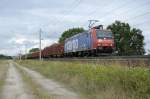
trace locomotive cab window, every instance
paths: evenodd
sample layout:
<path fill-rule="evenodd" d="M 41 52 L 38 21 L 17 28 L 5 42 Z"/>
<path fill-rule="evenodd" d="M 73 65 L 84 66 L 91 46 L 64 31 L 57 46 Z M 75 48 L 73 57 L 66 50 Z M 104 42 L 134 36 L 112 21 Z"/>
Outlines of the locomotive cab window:
<path fill-rule="evenodd" d="M 97 39 L 104 39 L 104 38 L 108 39 L 112 39 L 113 37 L 112 38 L 112 33 L 110 32 L 98 31 L 97 30 L 96 36 L 97 34 Z"/>

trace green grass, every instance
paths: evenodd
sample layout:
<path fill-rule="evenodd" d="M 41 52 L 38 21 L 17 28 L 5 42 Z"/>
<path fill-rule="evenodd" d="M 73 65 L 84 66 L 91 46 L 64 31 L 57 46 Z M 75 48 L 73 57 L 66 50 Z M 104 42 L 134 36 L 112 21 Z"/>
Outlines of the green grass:
<path fill-rule="evenodd" d="M 0 60 L 0 96 L 1 98 L 2 89 L 4 85 L 6 76 L 7 74 L 8 65 L 7 61 L 3 60 Z"/>
<path fill-rule="evenodd" d="M 37 71 L 49 78 L 61 82 L 70 88 L 83 95 L 88 99 L 150 99 L 150 69 L 148 68 L 140 68 L 142 67 L 131 68 L 115 65 L 110 65 L 104 66 L 96 64 L 83 64 L 76 62 L 54 62 L 56 61 L 51 62 L 46 61 L 42 62 L 36 61 L 21 61 L 19 63 L 27 67 Z"/>

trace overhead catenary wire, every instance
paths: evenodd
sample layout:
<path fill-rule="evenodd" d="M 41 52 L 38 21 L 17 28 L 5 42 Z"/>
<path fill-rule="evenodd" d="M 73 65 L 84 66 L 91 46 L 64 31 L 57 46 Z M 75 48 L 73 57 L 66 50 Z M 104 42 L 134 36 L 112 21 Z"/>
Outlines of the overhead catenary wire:
<path fill-rule="evenodd" d="M 111 10 L 107 13 L 104 15 L 102 16 L 105 16 L 105 17 L 109 15 L 111 13 L 115 13 L 112 11 L 114 11 L 126 6 L 127 4 L 131 4 L 129 2 L 125 2 L 124 4 L 117 7 Z M 76 3 L 78 4 L 70 10 L 71 11 L 67 13 L 71 13 L 73 10 L 74 9 L 78 6 L 80 5 L 82 0 L 80 0 Z M 61 23 L 63 18 L 65 17 L 65 15 L 60 18 L 61 20 L 59 20 L 55 21 L 55 24 L 60 24 Z M 98 9 L 94 10 L 97 11 L 97 10 Z M 100 17 L 102 18 L 104 17 Z M 75 1 L 76 1 L 77 0 L 75 0 Z M 65 24 L 66 24 L 66 23 L 65 22 Z"/>
<path fill-rule="evenodd" d="M 83 1 L 84 0 L 79 0 L 73 8 L 72 7 L 68 13 L 65 13 L 68 14 L 69 14 L 75 10 Z M 59 20 L 59 24 L 63 23 L 63 20 L 66 16 L 67 15 L 62 16 L 60 19 L 62 20 Z M 62 25 L 64 26 L 62 27 L 66 27 L 63 25 L 69 24 L 67 23 L 66 23 Z"/>
<path fill-rule="evenodd" d="M 149 2 L 145 2 L 141 4 L 138 5 L 140 6 L 134 6 L 131 8 L 130 8 L 127 10 L 117 14 L 118 15 L 122 15 L 124 13 L 131 13 L 132 12 L 131 9 L 135 9 L 133 10 L 135 11 L 142 8 L 143 7 L 148 6 L 150 4 L 150 0 L 147 1 Z M 136 2 L 135 3 L 136 5 Z M 130 4 L 131 4 L 131 3 L 130 2 Z"/>
<path fill-rule="evenodd" d="M 124 4 L 117 7 L 109 11 L 109 14 L 106 14 L 105 19 L 106 17 L 107 16 L 115 12 L 115 10 L 118 10 L 124 7 L 129 4 L 132 4 L 128 2 L 125 2 Z M 71 11 L 67 13 L 71 13 L 73 10 L 75 8 L 80 5 L 80 4 L 82 0 L 80 0 L 78 1 L 76 6 L 70 10 Z M 65 15 L 60 18 L 61 20 L 54 21 L 57 23 L 55 24 L 60 24 L 61 23 L 63 18 L 66 17 Z M 149 1 L 142 4 L 143 6 L 149 2 Z M 103 18 L 102 16 L 101 18 Z M 76 1 L 77 0 L 75 0 L 75 1 Z M 74 3 L 73 2 L 73 4 L 74 4 Z M 97 11 L 97 10 L 96 9 L 96 11 Z M 66 24 L 66 23 L 65 22 L 65 24 Z M 87 23 L 86 22 L 86 24 L 87 24 Z"/>
<path fill-rule="evenodd" d="M 103 15 L 105 19 L 108 15 L 110 15 L 114 13 L 114 12 L 124 7 L 129 4 L 132 4 L 127 2 L 126 3 L 125 2 L 123 6 L 122 4 L 120 8 L 120 6 L 111 10 L 110 11 L 108 14 Z M 144 7 L 142 6 L 148 5 L 150 1 L 146 2 L 145 2 L 140 5 L 140 6 Z M 140 8 L 139 6 L 138 9 Z M 127 11 L 123 12 L 124 13 Z M 102 16 L 101 18 L 103 18 Z"/>
<path fill-rule="evenodd" d="M 66 14 L 68 14 L 70 13 L 81 4 L 81 2 L 83 2 L 83 0 L 78 0 L 79 1 L 75 0 L 71 3 L 71 7 L 70 10 Z M 59 18 L 57 16 L 55 16 L 56 19 L 55 19 L 55 22 L 52 23 L 53 25 L 61 24 L 62 23 L 62 21 L 64 19 L 65 15 L 62 16 Z M 44 27 L 48 27 L 50 23 L 47 24 L 42 26 L 44 28 Z M 76 5 L 74 6 L 74 5 Z M 64 14 L 65 14 L 65 13 Z"/>
<path fill-rule="evenodd" d="M 150 25 L 150 20 L 146 21 L 145 21 L 141 23 L 134 24 L 131 26 L 138 26 L 149 23 Z"/>
<path fill-rule="evenodd" d="M 62 13 L 65 14 L 69 14 L 70 13 L 80 5 L 83 1 L 84 0 L 77 0 L 79 1 L 75 0 L 71 5 L 71 8 L 69 8 L 70 10 L 66 13 Z M 56 17 L 56 21 L 53 23 L 54 25 L 61 24 L 63 19 L 65 18 L 65 15 L 61 16 L 60 18 Z M 76 3 L 76 4 L 75 5 L 75 3 Z"/>
<path fill-rule="evenodd" d="M 104 3 L 103 5 L 105 5 L 105 8 L 110 6 L 110 5 L 113 5 L 111 3 L 109 3 L 109 1 Z M 94 10 L 85 16 L 93 15 L 93 13 L 96 13 L 96 12 L 98 8 L 95 9 L 95 10 Z M 82 20 L 83 18 L 82 17 L 79 20 Z M 86 22 L 89 20 L 90 20 L 90 19 L 86 20 Z M 88 8 L 87 10 L 89 10 Z M 113 2 L 113 0 L 112 1 Z M 83 26 L 84 26 L 85 24 Z M 91 19 L 92 20 L 92 19 Z M 86 23 L 87 24 L 87 23 Z"/>
<path fill-rule="evenodd" d="M 137 13 L 138 11 L 136 11 L 137 10 L 149 5 L 150 4 L 150 0 L 147 1 L 148 1 L 141 4 L 138 7 L 137 6 L 136 7 L 134 7 L 132 9 L 135 8 L 133 11 L 131 11 L 130 9 L 123 12 L 122 13 L 130 13 L 134 11 L 135 14 L 135 10 Z M 136 16 L 133 16 L 134 17 L 129 18 L 124 21 L 136 20 L 138 18 L 143 16 L 145 16 L 150 14 L 150 12 L 146 12 Z M 150 21 L 146 21 L 141 23 L 134 24 L 132 25 L 134 28 L 135 26 L 139 26 L 144 24 L 150 22 Z M 121 13 L 117 14 L 120 15 Z M 130 10 L 130 11 L 129 10 Z M 138 22 L 138 21 L 137 21 Z"/>
<path fill-rule="evenodd" d="M 147 1 L 147 2 L 145 2 L 139 5 L 138 7 L 137 6 L 136 7 L 134 7 L 131 9 L 136 8 L 132 11 L 130 9 L 123 12 L 122 13 L 128 13 L 128 12 L 130 13 L 134 11 L 135 14 L 135 10 L 137 13 L 138 11 L 136 11 L 137 10 L 149 5 L 150 4 L 150 0 Z M 130 20 L 134 20 L 140 17 L 141 17 L 146 15 L 149 15 L 150 13 L 149 12 L 146 12 L 136 16 L 134 16 L 135 17 L 129 18 L 124 21 L 130 21 Z M 140 26 L 141 25 L 149 23 L 150 21 L 146 21 L 141 23 L 134 24 L 132 25 L 134 28 L 135 26 Z M 119 16 L 121 13 L 119 13 Z M 130 11 L 129 11 L 130 10 Z M 138 22 L 138 21 L 137 22 Z"/>
<path fill-rule="evenodd" d="M 132 0 L 128 0 L 130 1 L 123 3 L 125 4 L 120 5 L 117 7 L 113 9 L 112 9 L 101 17 L 101 18 L 105 18 L 109 15 L 114 13 L 116 11 L 128 5 L 132 2 L 133 2 Z M 134 1 L 135 3 L 137 0 Z"/>
<path fill-rule="evenodd" d="M 133 2 L 129 0 L 129 1 L 126 2 L 112 9 L 104 14 L 102 14 L 104 15 L 99 18 L 98 19 L 100 22 L 102 18 L 105 18 L 111 14 L 113 14 L 115 11 L 120 9 L 126 6 L 131 2 Z M 95 15 L 95 13 L 97 14 L 99 12 L 96 12 L 92 14 L 93 15 Z M 135 0 L 135 1 L 136 1 L 137 0 Z M 96 11 L 97 11 L 97 10 L 96 9 Z M 84 25 L 85 25 L 85 24 L 84 23 Z"/>
<path fill-rule="evenodd" d="M 132 9 L 134 9 L 133 11 L 130 10 L 131 8 L 128 9 L 128 10 L 125 11 L 122 11 L 122 13 L 116 13 L 116 15 L 115 16 L 119 15 L 119 16 L 122 15 L 124 13 L 127 14 L 127 13 L 132 13 L 132 15 L 135 13 L 135 14 L 138 13 L 140 9 L 147 6 L 150 5 L 150 0 L 147 1 L 145 2 L 140 3 L 140 5 L 137 6 L 133 6 Z M 129 21 L 127 19 L 123 21 Z M 136 4 L 136 2 L 135 3 Z M 135 8 L 135 9 L 134 8 Z M 125 16 L 124 16 L 125 17 Z"/>
<path fill-rule="evenodd" d="M 133 17 L 127 19 L 124 21 L 134 20 L 140 17 L 142 17 L 146 15 L 149 15 L 150 14 L 150 10 L 149 12 L 146 12 Z"/>
<path fill-rule="evenodd" d="M 100 18 L 106 17 L 105 18 L 107 17 L 105 16 L 107 16 L 114 13 L 116 11 L 124 7 L 129 4 L 132 4 L 128 2 L 130 1 L 123 3 L 123 5 L 121 5 L 109 11 L 109 14 L 105 14 L 107 15 Z M 61 23 L 63 18 L 67 16 L 62 16 L 60 19 L 62 20 L 58 20 L 57 23 L 58 24 L 60 24 Z M 81 3 L 81 0 L 79 0 L 79 3 L 78 1 L 77 5 L 78 7 Z M 70 10 L 71 11 L 67 13 L 71 13 L 72 12 L 74 8 L 73 8 Z M 142 5 L 146 4 L 147 3 L 143 3 Z M 75 6 L 75 8 L 76 8 L 76 7 Z M 137 17 L 137 16 L 136 15 L 136 17 Z M 138 15 L 138 17 L 139 17 L 139 16 Z M 66 24 L 66 23 L 65 22 L 65 24 Z"/>
<path fill-rule="evenodd" d="M 49 22 L 48 24 L 41 26 L 44 28 L 45 27 L 49 27 L 50 23 L 56 26 L 56 25 L 61 24 L 64 22 L 62 21 L 65 17 L 65 15 L 64 15 L 60 17 L 55 16 L 55 18 L 56 18 L 54 22 Z M 66 13 L 63 14 L 69 14 L 70 13 L 80 5 L 84 0 L 77 0 L 79 1 L 75 0 L 71 3 L 71 7 L 70 10 Z M 64 23 L 63 26 L 64 28 Z M 66 23 L 65 22 L 65 24 L 66 24 Z M 55 31 L 54 30 L 54 32 L 55 32 Z"/>
<path fill-rule="evenodd" d="M 96 10 L 100 8 L 98 7 L 94 7 L 97 8 L 85 16 L 87 16 L 92 15 L 98 11 Z M 109 2 L 109 1 L 107 2 L 106 2 L 102 5 L 105 5 L 104 8 L 108 7 L 113 4 Z M 113 2 L 114 0 L 111 1 Z M 86 9 L 89 10 L 91 9 Z"/>

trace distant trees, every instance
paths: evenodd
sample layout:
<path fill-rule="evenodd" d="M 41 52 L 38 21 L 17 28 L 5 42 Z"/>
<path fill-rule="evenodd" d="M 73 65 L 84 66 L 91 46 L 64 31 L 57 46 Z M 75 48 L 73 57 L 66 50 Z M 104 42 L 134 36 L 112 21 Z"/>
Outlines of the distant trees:
<path fill-rule="evenodd" d="M 39 51 L 39 48 L 33 48 L 29 50 L 29 54 L 30 53 L 34 52 Z"/>
<path fill-rule="evenodd" d="M 12 57 L 11 56 L 7 56 L 2 54 L 0 54 L 0 59 L 12 59 Z"/>
<path fill-rule="evenodd" d="M 116 49 L 117 50 L 119 55 L 143 55 L 145 53 L 144 46 L 144 36 L 142 35 L 142 31 L 140 29 L 132 28 L 131 27 L 128 23 L 121 22 L 119 21 L 115 21 L 115 22 L 108 26 L 107 29 L 110 29 L 114 34 L 115 43 Z"/>
<path fill-rule="evenodd" d="M 83 28 L 74 28 L 64 31 L 59 39 L 59 43 L 61 43 L 65 41 L 65 39 L 70 37 L 74 35 L 82 32 L 85 31 Z"/>

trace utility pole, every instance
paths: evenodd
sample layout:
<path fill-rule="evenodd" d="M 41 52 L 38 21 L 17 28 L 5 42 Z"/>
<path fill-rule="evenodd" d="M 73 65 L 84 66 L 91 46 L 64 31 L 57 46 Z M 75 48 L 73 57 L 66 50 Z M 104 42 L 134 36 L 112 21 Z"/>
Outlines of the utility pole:
<path fill-rule="evenodd" d="M 21 49 L 19 52 L 19 59 L 21 62 L 22 58 Z"/>
<path fill-rule="evenodd" d="M 27 55 L 27 44 L 25 44 L 25 58 L 26 60 L 28 56 Z"/>
<path fill-rule="evenodd" d="M 42 41 L 41 36 L 42 31 L 40 27 L 39 36 L 39 60 L 41 61 L 42 60 L 41 53 L 41 39 Z"/>
<path fill-rule="evenodd" d="M 88 20 L 89 22 L 89 27 L 88 25 L 89 29 L 91 29 L 93 25 L 97 22 L 99 22 L 99 20 Z"/>

